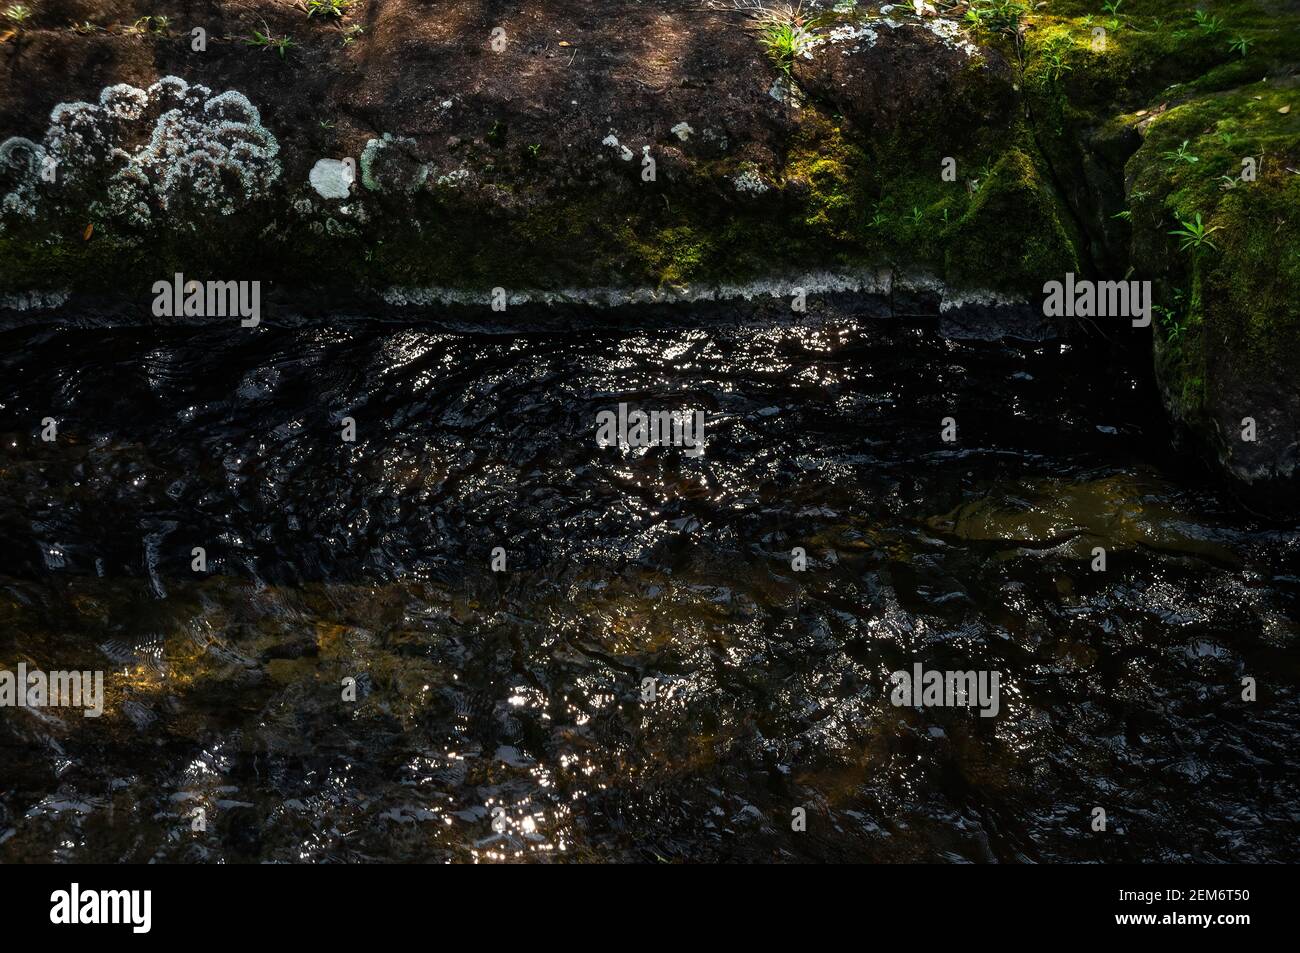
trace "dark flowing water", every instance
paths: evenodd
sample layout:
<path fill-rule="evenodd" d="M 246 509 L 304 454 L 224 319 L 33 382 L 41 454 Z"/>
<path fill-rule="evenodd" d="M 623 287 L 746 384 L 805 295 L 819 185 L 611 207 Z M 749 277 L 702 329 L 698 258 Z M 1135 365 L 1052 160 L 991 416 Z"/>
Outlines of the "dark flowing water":
<path fill-rule="evenodd" d="M 0 709 L 0 861 L 65 860 L 1298 860 L 1300 534 L 1248 518 L 1176 455 L 1153 393 L 1104 345 L 970 343 L 849 313 L 817 326 L 494 334 L 359 324 L 319 328 L 17 329 L 0 334 L 0 667 L 107 670 L 107 714 L 95 720 L 65 709 Z M 647 408 L 704 408 L 707 451 L 598 449 L 595 415 L 621 401 Z M 894 707 L 887 675 L 918 660 L 930 668 L 1000 671 L 1001 711 Z M 940 441 L 944 416 L 957 419 L 958 443 Z M 43 417 L 59 421 L 58 441 L 39 440 Z M 192 547 L 207 549 L 207 573 L 191 571 Z M 1241 700 L 1244 676 L 1258 680 L 1258 701 Z M 495 546 L 506 550 L 507 572 L 490 571 Z M 342 701 L 342 679 L 357 679 L 357 701 Z M 808 552 L 807 571 L 791 570 L 794 546 Z M 1108 550 L 1106 572 L 1090 568 L 1096 546 Z M 346 416 L 356 419 L 356 443 L 339 437 Z M 806 809 L 807 831 L 790 829 L 795 807 Z M 1096 806 L 1107 811 L 1107 831 L 1091 830 Z"/>

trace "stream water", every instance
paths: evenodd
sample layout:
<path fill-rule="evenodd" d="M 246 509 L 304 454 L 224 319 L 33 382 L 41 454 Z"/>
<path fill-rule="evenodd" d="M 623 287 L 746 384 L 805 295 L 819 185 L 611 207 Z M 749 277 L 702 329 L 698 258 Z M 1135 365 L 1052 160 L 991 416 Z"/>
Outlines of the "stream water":
<path fill-rule="evenodd" d="M 1106 341 L 998 343 L 944 339 L 932 328 L 858 316 L 851 307 L 815 325 L 712 324 L 708 327 L 524 334 L 359 322 L 297 327 L 26 327 L 0 332 L 0 668 L 105 670 L 106 714 L 94 719 L 66 709 L 0 709 L 0 861 L 601 860 L 1298 861 L 1300 534 L 1247 516 L 1177 453 L 1150 381 Z M 596 446 L 596 414 L 618 405 L 705 410 L 705 453 Z M 889 673 L 913 666 L 1001 673 L 1000 710 L 892 705 Z M 957 442 L 941 440 L 942 418 L 955 419 Z M 57 440 L 40 439 L 44 417 L 57 420 Z M 1244 677 L 1256 679 L 1257 700 L 1242 700 Z M 806 570 L 792 569 L 794 547 L 807 551 Z"/>

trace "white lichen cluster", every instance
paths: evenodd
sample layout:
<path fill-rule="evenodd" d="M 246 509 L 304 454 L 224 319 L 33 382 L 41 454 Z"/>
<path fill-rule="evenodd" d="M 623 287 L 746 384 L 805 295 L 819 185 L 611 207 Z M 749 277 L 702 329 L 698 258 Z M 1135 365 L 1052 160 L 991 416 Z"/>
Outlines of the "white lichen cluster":
<path fill-rule="evenodd" d="M 258 110 L 237 90 L 214 95 L 210 89 L 168 75 L 144 90 L 123 83 L 103 89 L 98 105 L 84 102 L 63 103 L 54 109 L 42 144 L 15 137 L 0 145 L 0 164 L 19 177 L 16 186 L 0 201 L 0 228 L 7 217 L 33 219 L 47 207 L 56 214 L 77 211 L 89 199 L 88 217 L 143 227 L 164 223 L 175 228 L 196 230 L 207 215 L 230 216 L 263 194 L 281 176 L 278 141 L 262 124 Z"/>
<path fill-rule="evenodd" d="M 615 150 L 623 161 L 631 161 L 634 157 L 633 151 L 625 145 L 621 144 L 617 136 L 611 131 L 602 141 L 602 145 L 607 148 Z"/>
<path fill-rule="evenodd" d="M 470 173 L 465 168 L 459 168 L 451 171 L 446 174 L 438 176 L 436 183 L 439 187 L 448 188 L 455 188 L 460 186 L 466 182 L 470 177 Z"/>
<path fill-rule="evenodd" d="M 975 55 L 979 48 L 968 40 L 960 25 L 954 20 L 938 18 L 925 20 L 923 26 L 947 45 L 964 53 L 969 57 Z"/>
<path fill-rule="evenodd" d="M 752 168 L 745 168 L 732 178 L 733 187 L 738 192 L 753 195 L 758 195 L 768 192 L 770 187 L 756 170 Z"/>
<path fill-rule="evenodd" d="M 414 156 L 417 145 L 413 139 L 406 137 L 397 137 L 390 133 L 383 133 L 381 138 L 369 140 L 362 152 L 360 162 L 362 183 L 369 191 L 386 192 L 414 192 L 425 184 L 432 170 L 429 165 L 420 163 Z"/>
<path fill-rule="evenodd" d="M 37 185 L 40 181 L 41 171 L 45 166 L 45 149 L 25 138 L 12 137 L 0 144 L 0 174 L 6 174 L 17 179 L 17 185 L 0 200 L 0 233 L 4 230 L 6 218 L 16 218 L 30 220 L 36 217 L 38 199 Z"/>
<path fill-rule="evenodd" d="M 321 159 L 316 162 L 309 174 L 310 186 L 323 198 L 337 200 L 345 199 L 349 196 L 354 175 L 353 166 L 348 162 L 332 159 Z"/>
<path fill-rule="evenodd" d="M 827 42 L 834 44 L 846 44 L 851 42 L 862 41 L 857 45 L 843 52 L 846 55 L 857 52 L 864 46 L 869 48 L 875 45 L 877 40 L 877 33 L 876 28 L 869 24 L 850 24 L 832 28 L 827 38 Z"/>
<path fill-rule="evenodd" d="M 827 33 L 817 36 L 810 45 L 810 49 L 824 45 L 836 46 L 846 56 L 874 47 L 883 29 L 897 30 L 903 28 L 922 29 L 930 33 L 946 46 L 958 50 L 969 57 L 978 53 L 978 47 L 970 41 L 958 21 L 938 16 L 934 6 L 921 0 L 913 0 L 910 11 L 906 5 L 883 5 L 879 12 L 886 19 L 838 25 L 831 28 Z M 914 15 L 917 19 L 906 21 L 894 18 Z"/>

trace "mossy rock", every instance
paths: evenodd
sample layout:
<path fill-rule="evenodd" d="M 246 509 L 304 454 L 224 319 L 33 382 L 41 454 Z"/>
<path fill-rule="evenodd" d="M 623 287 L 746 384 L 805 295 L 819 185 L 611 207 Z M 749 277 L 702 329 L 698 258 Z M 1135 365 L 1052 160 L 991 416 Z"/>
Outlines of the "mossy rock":
<path fill-rule="evenodd" d="M 1016 147 L 1005 153 L 993 168 L 988 182 L 982 183 L 967 212 L 944 237 L 947 248 L 946 273 L 955 281 L 968 284 L 996 284 L 1006 288 L 1028 288 L 1055 276 L 1080 270 L 1076 241 L 1058 196 L 1031 155 Z"/>
<path fill-rule="evenodd" d="M 1252 487 L 1257 498 L 1286 498 L 1295 475 L 1300 437 L 1300 350 L 1296 346 L 1300 329 L 1300 174 L 1300 117 L 1291 106 L 1297 99 L 1297 83 L 1257 83 L 1229 92 L 1197 97 L 1145 121 L 1145 142 L 1128 164 L 1134 266 L 1157 282 L 1161 318 L 1156 334 L 1157 372 L 1169 409 L 1195 432 L 1229 473 Z M 1199 221 L 1205 232 L 1199 243 L 1171 232 L 1187 231 L 1183 223 Z M 1255 440 L 1243 439 L 1247 417 L 1255 422 Z"/>

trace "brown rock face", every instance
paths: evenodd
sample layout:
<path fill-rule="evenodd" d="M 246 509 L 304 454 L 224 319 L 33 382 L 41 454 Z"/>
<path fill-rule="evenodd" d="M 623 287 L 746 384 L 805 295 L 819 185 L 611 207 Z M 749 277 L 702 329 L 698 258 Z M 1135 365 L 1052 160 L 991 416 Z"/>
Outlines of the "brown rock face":
<path fill-rule="evenodd" d="M 650 5 L 624 0 L 593 5 L 579 0 L 551 0 L 526 6 L 513 3 L 433 4 L 411 0 L 353 3 L 341 24 L 307 18 L 298 6 L 265 2 L 235 4 L 213 0 L 198 7 L 130 4 L 43 9 L 21 36 L 0 47 L 0 136 L 40 136 L 52 108 L 63 101 L 96 101 L 103 88 L 121 82 L 144 88 L 167 74 L 217 90 L 240 90 L 258 107 L 268 128 L 280 138 L 287 182 L 301 182 L 320 158 L 359 157 L 367 141 L 384 133 L 413 139 L 420 159 L 446 171 L 462 166 L 469 151 L 497 157 L 497 166 L 526 169 L 515 181 L 563 185 L 610 163 L 601 141 L 611 133 L 638 155 L 645 144 L 706 151 L 726 141 L 730 153 L 769 162 L 790 126 L 766 93 L 773 72 L 737 10 L 703 8 L 693 0 L 668 0 Z M 166 28 L 157 34 L 133 29 L 133 21 L 145 14 L 171 14 Z M 250 43 L 256 31 L 292 41 L 284 54 Z M 206 50 L 193 51 L 189 32 L 199 26 L 207 31 Z M 684 121 L 696 131 L 684 142 L 670 130 Z M 79 34 L 68 25 L 87 17 L 98 27 Z M 363 28 L 345 45 L 346 30 Z M 517 159 L 532 150 L 527 167 Z"/>
<path fill-rule="evenodd" d="M 948 22 L 933 20 L 888 26 L 888 20 L 831 32 L 831 39 L 814 50 L 811 60 L 797 60 L 795 73 L 801 87 L 818 102 L 832 108 L 865 134 L 907 140 L 941 135 L 953 149 L 988 127 L 1005 129 L 1015 120 L 1016 100 L 1013 71 L 1001 54 L 991 48 L 974 46 L 968 39 L 938 24 Z"/>

